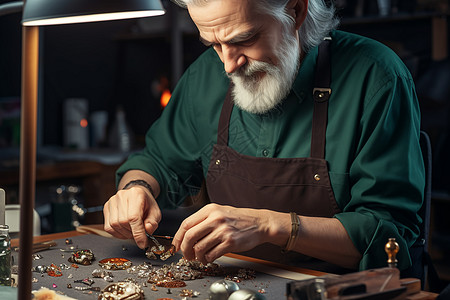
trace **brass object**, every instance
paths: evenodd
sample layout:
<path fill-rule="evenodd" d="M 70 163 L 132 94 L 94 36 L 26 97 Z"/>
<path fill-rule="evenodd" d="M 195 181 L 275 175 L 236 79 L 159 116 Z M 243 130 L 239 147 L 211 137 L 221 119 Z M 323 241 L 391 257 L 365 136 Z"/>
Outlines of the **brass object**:
<path fill-rule="evenodd" d="M 397 265 L 398 259 L 397 261 L 396 256 L 399 250 L 399 246 L 397 242 L 396 243 L 395 238 L 389 238 L 388 242 L 385 246 L 385 252 L 386 252 L 388 256 L 388 260 L 387 260 L 389 268 L 395 268 Z"/>
<path fill-rule="evenodd" d="M 320 181 L 321 179 L 320 175 L 319 174 L 315 174 L 314 177 L 314 178 L 316 181 Z"/>

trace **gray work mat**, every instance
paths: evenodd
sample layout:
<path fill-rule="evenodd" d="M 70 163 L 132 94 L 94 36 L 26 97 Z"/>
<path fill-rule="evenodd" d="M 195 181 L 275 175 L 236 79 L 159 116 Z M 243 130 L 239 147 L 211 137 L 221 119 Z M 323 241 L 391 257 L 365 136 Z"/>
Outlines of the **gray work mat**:
<path fill-rule="evenodd" d="M 38 280 L 32 284 L 33 290 L 37 290 L 43 287 L 60 292 L 63 294 L 76 299 L 97 299 L 99 293 L 95 292 L 79 291 L 74 289 L 75 286 L 88 286 L 82 283 L 75 283 L 74 281 L 89 277 L 94 280 L 93 287 L 99 287 L 102 289 L 110 283 L 100 278 L 93 278 L 92 273 L 93 269 L 100 269 L 98 262 L 105 258 L 110 258 L 119 257 L 129 259 L 135 265 L 139 265 L 145 262 L 149 262 L 155 267 L 178 261 L 182 257 L 178 253 L 173 257 L 165 261 L 154 260 L 150 260 L 145 257 L 143 250 L 139 249 L 133 241 L 115 239 L 103 237 L 95 235 L 84 235 L 70 238 L 74 245 L 78 245 L 78 249 L 91 249 L 95 256 L 95 260 L 92 265 L 86 266 L 80 265 L 79 268 L 71 268 L 66 270 L 62 270 L 63 275 L 60 277 L 53 277 L 46 274 L 42 275 L 36 272 L 32 272 L 32 277 Z M 157 299 L 161 298 L 182 299 L 179 292 L 183 289 L 187 289 L 200 292 L 199 296 L 192 299 L 208 299 L 209 296 L 208 291 L 211 284 L 216 281 L 225 277 L 207 277 L 190 281 L 186 281 L 186 287 L 182 288 L 170 288 L 170 295 L 167 288 L 158 287 L 158 291 L 151 290 L 152 284 L 147 283 L 147 286 L 141 286 L 146 279 L 138 278 L 136 274 L 130 274 L 125 270 L 117 270 L 115 271 L 110 271 L 113 275 L 114 283 L 129 278 L 135 278 L 142 288 L 146 299 Z M 255 279 L 251 280 L 242 281 L 238 283 L 241 289 L 244 288 L 256 291 L 264 288 L 266 299 L 286 299 L 286 283 L 292 280 L 262 273 L 257 271 Z M 38 252 L 43 257 L 37 260 L 33 260 L 33 266 L 41 265 L 48 266 L 53 263 L 58 266 L 63 263 L 70 266 L 72 264 L 67 259 L 71 256 L 71 252 L 61 252 L 58 248 L 66 248 L 65 239 L 56 240 L 57 246 L 49 250 Z M 220 263 L 221 266 L 237 269 L 235 265 L 228 265 Z M 72 284 L 72 288 L 67 287 L 68 284 Z M 15 258 L 17 258 L 17 253 L 15 253 Z M 71 273 L 72 278 L 68 278 Z"/>

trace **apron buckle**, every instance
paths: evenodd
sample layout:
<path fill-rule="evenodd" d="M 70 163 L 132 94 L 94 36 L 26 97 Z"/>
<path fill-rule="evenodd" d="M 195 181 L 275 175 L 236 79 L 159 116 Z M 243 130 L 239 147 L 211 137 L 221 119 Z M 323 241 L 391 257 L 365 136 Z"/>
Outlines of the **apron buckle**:
<path fill-rule="evenodd" d="M 331 88 L 314 88 L 313 91 L 313 96 L 315 101 L 321 102 L 328 101 L 332 91 Z"/>

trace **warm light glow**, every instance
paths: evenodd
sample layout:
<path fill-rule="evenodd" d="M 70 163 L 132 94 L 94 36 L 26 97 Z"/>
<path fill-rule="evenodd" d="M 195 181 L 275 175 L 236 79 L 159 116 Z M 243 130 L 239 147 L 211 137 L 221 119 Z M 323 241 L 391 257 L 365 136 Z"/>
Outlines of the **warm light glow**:
<path fill-rule="evenodd" d="M 164 10 L 151 10 L 147 11 L 142 11 L 120 12 L 112 13 L 96 14 L 80 16 L 74 16 L 55 18 L 37 20 L 27 21 L 22 24 L 25 26 L 36 26 L 49 25 L 68 24 L 77 23 L 92 22 L 123 19 L 147 17 L 163 15 L 165 13 Z"/>
<path fill-rule="evenodd" d="M 88 121 L 85 119 L 81 119 L 80 122 L 80 126 L 84 128 L 88 126 Z"/>
<path fill-rule="evenodd" d="M 166 107 L 171 97 L 171 92 L 167 89 L 165 89 L 162 94 L 160 100 L 161 107 Z"/>

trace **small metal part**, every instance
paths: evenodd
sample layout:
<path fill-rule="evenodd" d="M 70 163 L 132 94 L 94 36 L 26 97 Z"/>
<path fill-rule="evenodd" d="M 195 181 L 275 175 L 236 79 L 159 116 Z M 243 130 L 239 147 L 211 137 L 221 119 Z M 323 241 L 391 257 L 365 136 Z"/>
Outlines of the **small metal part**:
<path fill-rule="evenodd" d="M 64 248 L 60 248 L 60 251 L 65 252 L 73 252 L 77 250 L 78 248 L 78 246 L 76 245 L 71 245 L 69 246 Z"/>
<path fill-rule="evenodd" d="M 34 260 L 38 260 L 43 258 L 44 257 L 40 254 L 32 254 L 32 259 Z"/>

